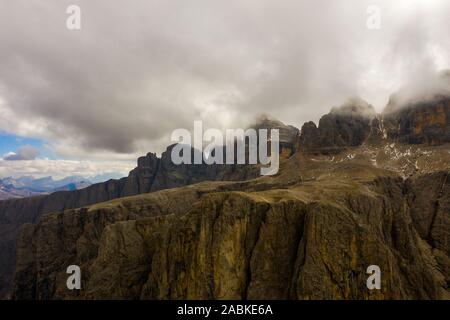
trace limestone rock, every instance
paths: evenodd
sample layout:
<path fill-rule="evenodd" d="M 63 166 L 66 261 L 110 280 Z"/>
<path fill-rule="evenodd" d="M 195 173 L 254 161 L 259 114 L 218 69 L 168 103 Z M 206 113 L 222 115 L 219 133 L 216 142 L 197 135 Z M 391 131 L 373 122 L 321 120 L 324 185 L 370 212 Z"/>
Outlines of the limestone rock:
<path fill-rule="evenodd" d="M 450 97 L 441 97 L 424 102 L 415 103 L 393 111 L 387 110 L 383 116 L 386 124 L 388 137 L 396 141 L 404 143 L 439 145 L 445 143 L 450 142 Z"/>
<path fill-rule="evenodd" d="M 353 99 L 339 108 L 333 108 L 330 113 L 321 117 L 318 128 L 313 122 L 308 122 L 303 125 L 299 142 L 301 150 L 306 153 L 321 154 L 328 154 L 339 153 L 347 148 L 361 145 L 369 135 L 371 130 L 371 122 L 375 115 L 375 110 L 365 102 L 359 99 Z"/>
<path fill-rule="evenodd" d="M 14 299 L 173 299 L 449 299 L 448 278 L 448 252 L 445 248 L 450 225 L 434 221 L 443 230 L 437 230 L 436 239 L 441 243 L 437 252 L 416 228 L 420 224 L 410 200 L 415 197 L 409 194 L 429 177 L 418 177 L 405 182 L 393 173 L 365 166 L 359 178 L 347 179 L 345 173 L 354 169 L 338 165 L 322 170 L 333 175 L 309 182 L 301 182 L 286 189 L 268 189 L 264 191 L 229 191 L 240 185 L 231 183 L 208 183 L 120 199 L 86 208 L 44 216 L 37 225 L 27 225 L 21 236 L 13 293 Z M 65 269 L 69 263 L 79 265 L 83 273 L 82 290 L 73 292 L 65 287 Z M 366 268 L 374 263 L 382 269 L 382 289 L 371 291 L 366 288 Z M 447 199 L 441 188 L 442 179 L 431 179 L 436 185 L 435 196 Z M 425 210 L 422 214 L 428 215 L 434 212 Z M 445 205 L 443 211 L 448 216 Z"/>
<path fill-rule="evenodd" d="M 16 259 L 16 242 L 20 228 L 26 223 L 35 223 L 41 215 L 54 212 L 60 212 L 67 209 L 77 208 L 122 197 L 139 194 L 211 180 L 244 180 L 254 178 L 259 175 L 259 171 L 254 165 L 245 165 L 209 166 L 205 164 L 197 165 L 182 164 L 177 166 L 170 161 L 170 148 L 162 154 L 161 159 L 152 153 L 138 159 L 138 166 L 131 171 L 128 177 L 117 180 L 112 180 L 102 183 L 95 184 L 81 190 L 57 192 L 49 195 L 19 199 L 11 199 L 0 202 L 0 297 L 7 295 L 10 287 Z"/>

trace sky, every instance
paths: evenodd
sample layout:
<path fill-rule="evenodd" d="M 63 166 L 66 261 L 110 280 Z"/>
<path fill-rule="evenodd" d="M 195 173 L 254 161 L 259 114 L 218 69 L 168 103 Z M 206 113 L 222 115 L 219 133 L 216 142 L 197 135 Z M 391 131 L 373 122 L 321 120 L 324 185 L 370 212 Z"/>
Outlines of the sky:
<path fill-rule="evenodd" d="M 450 68 L 450 0 L 297 0 L 293 1 L 253 0 L 130 0 L 124 3 L 105 0 L 0 0 L 0 177 L 25 175 L 65 177 L 74 174 L 88 176 L 115 172 L 125 176 L 135 165 L 137 157 L 151 151 L 160 154 L 170 143 L 171 132 L 178 128 L 192 129 L 194 120 L 202 120 L 205 127 L 222 128 L 243 128 L 260 114 L 268 114 L 286 123 L 300 128 L 305 121 L 316 121 L 334 106 L 342 104 L 350 97 L 358 96 L 372 104 L 379 113 L 384 108 L 391 94 L 407 83 L 413 83 L 415 89 L 438 71 Z M 73 3 L 81 8 L 81 30 L 68 30 L 66 8 Z M 380 10 L 380 29 L 369 29 L 366 22 L 370 15 L 366 8 L 375 4 Z"/>

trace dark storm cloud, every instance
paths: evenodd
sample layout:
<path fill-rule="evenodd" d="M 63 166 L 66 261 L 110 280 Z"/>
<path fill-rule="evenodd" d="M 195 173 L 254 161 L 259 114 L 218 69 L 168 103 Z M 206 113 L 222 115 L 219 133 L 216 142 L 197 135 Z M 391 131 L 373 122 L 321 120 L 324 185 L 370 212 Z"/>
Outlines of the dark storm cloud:
<path fill-rule="evenodd" d="M 16 153 L 12 153 L 7 155 L 2 160 L 9 161 L 30 160 L 35 160 L 39 152 L 38 153 L 38 149 L 32 146 L 21 146 Z"/>
<path fill-rule="evenodd" d="M 172 129 L 183 127 L 190 128 L 195 119 L 203 119 L 209 126 L 242 126 L 258 113 L 267 113 L 286 122 L 300 127 L 304 121 L 313 120 L 350 96 L 360 96 L 381 110 L 390 95 L 401 83 L 427 71 L 432 72 L 448 66 L 450 47 L 448 32 L 450 25 L 450 7 L 447 1 L 287 1 L 283 2 L 262 0 L 201 1 L 137 0 L 121 3 L 103 0 L 76 1 L 46 0 L 29 1 L 15 0 L 0 11 L 0 124 L 4 130 L 27 135 L 37 135 L 55 142 L 61 153 L 90 157 L 100 152 L 130 153 L 161 150 L 168 142 Z M 79 4 L 82 14 L 82 31 L 70 31 L 65 28 L 66 9 L 69 4 Z M 366 29 L 366 9 L 369 4 L 378 4 L 382 11 L 382 29 L 377 31 Z"/>

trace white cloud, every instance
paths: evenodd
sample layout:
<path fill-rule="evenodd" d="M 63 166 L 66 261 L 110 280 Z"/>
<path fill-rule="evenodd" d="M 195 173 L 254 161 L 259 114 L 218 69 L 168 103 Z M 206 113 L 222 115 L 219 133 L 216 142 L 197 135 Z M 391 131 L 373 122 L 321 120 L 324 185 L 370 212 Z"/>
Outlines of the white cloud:
<path fill-rule="evenodd" d="M 51 176 L 55 179 L 59 179 L 69 176 L 77 175 L 85 177 L 89 177 L 109 173 L 119 173 L 126 177 L 129 171 L 135 166 L 135 162 L 123 161 L 81 161 L 59 160 L 40 159 L 15 161 L 7 161 L 0 158 L 0 177 L 4 177 L 11 176 L 15 177 L 26 176 L 32 176 L 36 178 Z"/>

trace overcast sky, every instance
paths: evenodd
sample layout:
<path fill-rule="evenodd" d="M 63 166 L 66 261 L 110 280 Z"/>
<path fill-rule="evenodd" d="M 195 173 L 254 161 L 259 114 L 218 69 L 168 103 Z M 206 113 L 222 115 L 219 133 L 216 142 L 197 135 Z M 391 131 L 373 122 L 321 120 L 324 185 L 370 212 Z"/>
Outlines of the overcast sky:
<path fill-rule="evenodd" d="M 125 173 L 134 166 L 136 157 L 149 151 L 162 152 L 170 141 L 170 133 L 177 128 L 192 128 L 194 120 L 204 120 L 209 127 L 232 128 L 244 126 L 255 116 L 264 112 L 297 127 L 310 120 L 316 121 L 333 106 L 343 103 L 350 96 L 360 96 L 381 112 L 391 94 L 407 81 L 423 81 L 427 74 L 450 67 L 450 1 L 442 0 L 327 0 L 294 1 L 256 0 L 132 0 L 126 1 L 96 0 L 77 1 L 53 0 L 0 0 L 0 131 L 18 141 L 0 149 L 0 176 L 42 171 L 50 175 L 66 176 L 81 167 L 86 168 L 86 175 L 110 170 Z M 81 7 L 81 30 L 71 31 L 66 28 L 66 7 L 75 3 Z M 367 7 L 373 3 L 381 8 L 381 30 L 367 29 Z M 24 145 L 21 139 L 37 139 L 37 145 Z M 29 159 L 22 159 L 24 152 Z"/>

